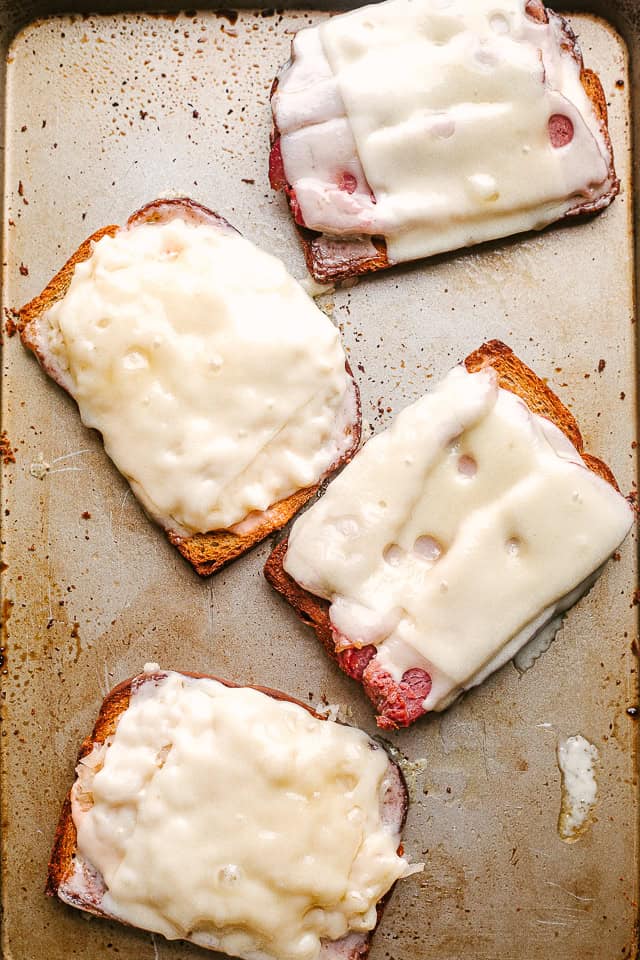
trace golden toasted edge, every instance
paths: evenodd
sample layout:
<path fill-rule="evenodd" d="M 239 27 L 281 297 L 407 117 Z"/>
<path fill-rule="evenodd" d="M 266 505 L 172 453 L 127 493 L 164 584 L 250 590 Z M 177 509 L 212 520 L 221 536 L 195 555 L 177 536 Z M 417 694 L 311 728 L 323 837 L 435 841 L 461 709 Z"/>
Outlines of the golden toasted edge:
<path fill-rule="evenodd" d="M 574 445 L 590 470 L 612 485 L 616 491 L 620 492 L 615 476 L 607 464 L 598 458 L 585 451 L 583 439 L 576 420 L 572 414 L 548 385 L 521 360 L 517 357 L 511 349 L 499 340 L 491 340 L 469 355 L 464 361 L 466 369 L 471 373 L 489 366 L 495 371 L 499 386 L 515 394 L 525 401 L 530 410 L 555 424 Z"/>
<path fill-rule="evenodd" d="M 72 816 L 70 788 L 64 801 L 59 821 L 56 829 L 52 851 L 49 862 L 45 893 L 49 896 L 59 896 L 60 888 L 72 877 L 77 846 L 77 835 Z M 81 745 L 76 764 L 91 753 L 95 745 L 101 745 L 114 734 L 121 716 L 129 706 L 133 684 L 146 682 L 163 677 L 166 671 L 160 671 L 127 679 L 119 684 L 108 693 L 103 702 L 91 734 Z M 187 671 L 178 671 L 184 676 L 200 679 L 212 679 L 230 688 L 246 688 L 258 691 L 276 700 L 293 703 L 301 707 L 317 719 L 326 720 L 328 716 L 320 714 L 307 704 L 281 691 L 257 685 L 242 685 L 211 675 Z M 90 900 L 74 895 L 74 907 L 106 919 L 111 917 Z M 404 829 L 408 808 L 408 790 L 401 770 L 391 756 L 387 753 L 388 762 L 397 770 L 404 794 L 400 830 Z M 348 960 L 366 960 L 375 927 L 354 950 Z M 384 909 L 393 891 L 393 886 L 377 903 L 377 925 L 381 920 Z M 398 852 L 403 853 L 402 843 Z"/>
<path fill-rule="evenodd" d="M 612 183 L 610 191 L 592 202 L 579 202 L 564 214 L 561 220 L 595 213 L 607 207 L 619 192 L 620 184 L 616 174 L 613 150 L 608 127 L 608 114 L 606 97 L 599 76 L 591 69 L 585 67 L 577 39 L 565 17 L 537 4 L 546 20 L 548 13 L 552 13 L 561 23 L 566 48 L 580 65 L 580 78 L 583 87 L 594 107 L 609 154 L 609 173 Z M 386 240 L 382 237 L 369 238 L 377 250 L 376 256 L 352 262 L 347 258 L 338 262 L 332 270 L 318 253 L 318 242 L 324 235 L 297 224 L 289 190 L 285 194 L 300 240 L 308 270 L 318 283 L 337 282 L 344 279 L 376 272 L 394 266 L 388 261 Z M 274 123 L 272 141 L 278 139 L 280 135 Z M 271 97 L 277 88 L 277 77 L 272 86 Z"/>
<path fill-rule="evenodd" d="M 588 468 L 619 491 L 619 487 L 611 470 L 606 463 L 585 451 L 582 436 L 575 418 L 549 386 L 522 361 L 513 352 L 509 347 L 499 340 L 487 341 L 464 360 L 467 371 L 471 373 L 490 367 L 496 372 L 498 385 L 524 400 L 530 410 L 550 421 L 564 433 L 577 449 Z M 299 618 L 313 629 L 327 652 L 333 659 L 337 659 L 335 644 L 329 616 L 329 602 L 306 590 L 287 573 L 283 567 L 288 542 L 286 538 L 271 552 L 264 569 L 265 577 L 271 585 L 294 609 Z"/>
<path fill-rule="evenodd" d="M 37 342 L 37 323 L 42 314 L 66 294 L 77 264 L 90 258 L 93 244 L 107 235 L 112 236 L 120 229 L 117 225 L 109 225 L 98 230 L 85 240 L 45 287 L 43 291 L 18 310 L 16 325 L 24 346 L 36 355 L 41 365 L 50 376 L 55 379 L 48 359 L 41 351 Z"/>
<path fill-rule="evenodd" d="M 77 838 L 75 825 L 72 818 L 71 805 L 71 789 L 64 800 L 60 818 L 56 829 L 52 851 L 49 862 L 46 893 L 51 896 L 56 895 L 60 886 L 70 878 L 73 872 Z M 120 717 L 129 706 L 133 678 L 121 683 L 111 690 L 104 700 L 91 734 L 82 742 L 75 765 L 90 754 L 95 744 L 102 744 L 114 733 Z M 92 910 L 92 906 L 88 901 L 87 908 Z"/>
<path fill-rule="evenodd" d="M 201 576 L 211 575 L 249 550 L 275 531 L 280 530 L 316 492 L 319 484 L 295 492 L 270 507 L 263 522 L 248 533 L 240 535 L 223 529 L 186 537 L 165 527 L 166 537 Z M 37 335 L 37 321 L 54 303 L 65 295 L 71 282 L 76 265 L 90 257 L 94 243 L 106 235 L 113 236 L 121 227 L 110 225 L 97 231 L 85 240 L 40 294 L 19 310 L 17 324 L 23 344 L 36 355 L 43 369 L 64 389 L 48 358 L 39 347 Z M 127 227 L 142 223 L 158 223 L 180 216 L 198 222 L 210 222 L 236 232 L 226 220 L 202 205 L 185 197 L 152 201 L 130 216 L 127 222 Z M 361 435 L 361 413 L 359 391 L 348 362 L 346 368 L 353 385 L 356 413 L 354 422 L 351 426 L 351 443 L 344 455 L 329 468 L 321 479 L 325 479 L 350 460 L 359 446 Z"/>
<path fill-rule="evenodd" d="M 300 490 L 269 508 L 266 519 L 248 533 L 242 535 L 226 530 L 220 530 L 197 534 L 186 537 L 171 531 L 165 531 L 169 540 L 201 576 L 209 576 L 245 553 L 272 533 L 282 528 L 316 493 L 319 484 Z"/>
<path fill-rule="evenodd" d="M 356 408 L 356 420 L 351 426 L 351 443 L 346 452 L 328 468 L 318 484 L 300 490 L 271 506 L 265 514 L 265 519 L 248 533 L 239 534 L 226 530 L 219 530 L 187 537 L 168 531 L 166 536 L 201 576 L 207 576 L 217 571 L 249 550 L 270 535 L 285 526 L 293 517 L 316 493 L 320 484 L 349 462 L 357 451 L 361 438 L 361 405 L 359 391 L 348 362 L 345 366 L 353 386 Z"/>

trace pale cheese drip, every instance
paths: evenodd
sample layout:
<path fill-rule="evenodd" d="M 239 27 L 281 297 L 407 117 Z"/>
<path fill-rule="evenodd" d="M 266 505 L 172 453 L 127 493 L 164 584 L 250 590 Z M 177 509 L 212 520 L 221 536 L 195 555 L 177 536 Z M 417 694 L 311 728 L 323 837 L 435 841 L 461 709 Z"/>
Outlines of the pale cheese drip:
<path fill-rule="evenodd" d="M 380 234 L 386 238 L 389 261 L 400 262 L 543 226 L 563 216 L 580 198 L 590 202 L 609 189 L 609 151 L 592 103 L 580 83 L 580 67 L 570 52 L 562 49 L 563 38 L 558 18 L 551 14 L 548 24 L 537 23 L 525 14 L 525 0 L 453 0 L 444 4 L 426 0 L 388 0 L 331 19 L 296 35 L 293 64 L 282 73 L 273 103 L 287 179 L 293 186 L 307 227 L 333 234 Z M 571 119 L 574 132 L 572 141 L 559 149 L 550 144 L 549 120 L 555 114 Z M 358 185 L 349 191 L 339 188 L 346 171 Z"/>
<path fill-rule="evenodd" d="M 315 482 L 352 442 L 345 429 L 356 417 L 338 331 L 287 272 L 283 264 L 232 231 L 177 219 L 166 223 L 137 225 L 97 241 L 88 260 L 77 264 L 68 292 L 46 313 L 45 343 L 60 367 L 85 424 L 102 432 L 106 451 L 129 482 L 149 513 L 176 531 L 190 533 L 226 528 Z"/>
<path fill-rule="evenodd" d="M 589 825 L 597 796 L 597 783 L 593 767 L 599 758 L 598 749 L 580 734 L 560 739 L 557 748 L 558 765 L 561 773 L 562 785 L 561 810 L 558 823 L 558 832 L 563 841 L 572 842 L 578 839 Z"/>
<path fill-rule="evenodd" d="M 497 387 L 491 370 L 470 374 L 460 366 L 449 373 L 436 390 L 402 411 L 389 429 L 370 440 L 319 501 L 293 525 L 284 565 L 287 572 L 308 590 L 331 601 L 330 616 L 334 627 L 356 646 L 376 645 L 377 663 L 399 681 L 408 668 L 421 667 L 434 681 L 424 709 L 442 709 L 460 692 L 509 658 L 541 627 L 565 607 L 563 599 L 589 583 L 589 579 L 624 538 L 633 520 L 627 501 L 606 482 L 587 469 L 573 446 L 555 426 L 532 413 L 516 395 Z"/>
<path fill-rule="evenodd" d="M 353 931 L 369 931 L 376 925 L 376 903 L 399 877 L 414 871 L 397 852 L 399 821 L 392 827 L 381 811 L 389 768 L 388 756 L 360 730 L 315 718 L 298 705 L 276 700 L 249 688 L 229 688 L 215 681 L 169 673 L 139 685 L 101 757 L 90 780 L 85 769 L 72 796 L 79 856 L 99 871 L 107 886 L 100 908 L 121 920 L 172 938 L 187 938 L 232 955 L 287 960 L 316 960 L 323 939 L 336 940 Z"/>

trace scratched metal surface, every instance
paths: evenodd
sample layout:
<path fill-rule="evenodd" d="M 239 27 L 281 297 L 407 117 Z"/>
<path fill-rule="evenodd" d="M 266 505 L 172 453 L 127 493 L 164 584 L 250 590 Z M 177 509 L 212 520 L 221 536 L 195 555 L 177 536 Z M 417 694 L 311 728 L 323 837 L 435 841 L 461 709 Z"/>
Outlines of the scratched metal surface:
<path fill-rule="evenodd" d="M 42 896 L 47 859 L 60 804 L 73 776 L 74 756 L 108 689 L 149 661 L 282 688 L 304 700 L 351 704 L 353 721 L 373 731 L 371 712 L 359 689 L 321 654 L 312 636 L 270 592 L 261 574 L 269 543 L 203 583 L 145 518 L 94 436 L 81 426 L 73 403 L 47 380 L 15 338 L 5 336 L 2 416 L 16 462 L 4 465 L 2 742 L 4 956 L 13 960 L 59 960 L 77 957 L 196 958 L 198 949 L 84 916 Z M 390 738 L 404 756 L 413 799 L 407 831 L 408 853 L 426 861 L 425 873 L 399 885 L 375 941 L 371 960 L 550 960 L 606 960 L 635 956 L 637 809 L 635 724 L 625 710 L 637 703 L 636 660 L 631 649 L 637 635 L 635 540 L 630 539 L 590 595 L 571 612 L 556 643 L 521 677 L 511 663 L 449 711 Z M 298 277 L 305 271 L 283 200 L 270 192 L 266 176 L 269 86 L 276 67 L 287 58 L 291 33 L 321 14 L 241 14 L 237 22 L 207 12 L 166 18 L 132 14 L 33 22 L 13 41 L 8 55 L 4 217 L 5 305 L 18 305 L 36 293 L 84 237 L 106 222 L 122 222 L 137 206 L 159 195 L 183 192 L 222 212 L 251 239 L 283 256 Z M 389 272 L 323 299 L 341 329 L 362 388 L 365 416 L 377 430 L 485 337 L 501 337 L 553 384 L 579 417 L 589 448 L 612 464 L 624 492 L 632 490 L 635 476 L 636 350 L 633 320 L 629 91 L 625 42 L 603 21 L 575 15 L 587 62 L 603 77 L 623 194 L 603 216 L 582 224 Z M 559 734 L 585 735 L 599 748 L 597 821 L 581 841 L 567 846 L 556 833 L 561 792 L 555 750 Z M 5 39 L 42 9 L 11 3 L 4 6 Z M 631 42 L 638 19 L 638 5 L 609 8 Z"/>

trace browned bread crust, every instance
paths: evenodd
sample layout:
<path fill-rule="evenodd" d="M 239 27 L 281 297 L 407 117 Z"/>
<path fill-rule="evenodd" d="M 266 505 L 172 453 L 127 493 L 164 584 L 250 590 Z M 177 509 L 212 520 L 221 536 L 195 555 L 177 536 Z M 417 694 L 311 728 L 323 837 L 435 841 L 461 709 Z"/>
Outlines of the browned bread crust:
<path fill-rule="evenodd" d="M 59 896 L 65 885 L 73 875 L 77 844 L 77 835 L 71 809 L 71 789 L 64 800 L 49 862 L 45 891 L 48 896 Z M 96 745 L 101 745 L 114 734 L 121 716 L 128 708 L 134 684 L 158 679 L 164 675 L 163 671 L 125 680 L 112 689 L 102 703 L 98 717 L 91 733 L 83 742 L 80 748 L 76 765 L 90 754 Z M 256 685 L 244 685 L 275 699 L 296 704 L 318 719 L 327 720 L 326 716 L 318 713 L 310 706 L 280 691 Z M 88 891 L 83 897 L 75 894 L 71 897 L 67 895 L 65 899 L 76 907 L 99 917 L 109 917 L 91 897 L 92 892 Z M 374 930 L 363 937 L 349 956 L 342 956 L 339 960 L 366 960 Z M 390 756 L 389 761 L 396 770 L 402 793 L 402 803 L 400 829 L 404 827 L 408 809 L 408 793 L 402 772 Z M 186 676 L 198 679 L 212 679 L 231 688 L 243 686 L 218 677 L 200 673 L 180 671 Z M 393 888 L 377 903 L 377 923 L 381 920 L 384 909 L 392 892 Z"/>
<path fill-rule="evenodd" d="M 490 367 L 496 372 L 498 385 L 524 400 L 530 410 L 550 421 L 559 428 L 577 449 L 588 468 L 619 491 L 614 475 L 606 463 L 585 451 L 583 439 L 575 418 L 549 386 L 539 377 L 502 342 L 497 339 L 485 343 L 463 360 L 467 371 L 471 373 Z M 329 615 L 329 602 L 307 591 L 286 572 L 283 565 L 287 550 L 286 538 L 271 552 L 264 569 L 265 577 L 271 585 L 293 608 L 302 621 L 313 628 L 318 638 L 330 656 L 337 661 L 341 669 L 353 676 L 338 653 Z M 393 724 L 386 723 L 377 717 L 380 726 L 397 726 L 408 725 L 399 720 Z"/>
<path fill-rule="evenodd" d="M 243 554 L 275 531 L 283 527 L 318 490 L 319 483 L 297 491 L 288 497 L 274 504 L 264 513 L 262 521 L 249 532 L 240 534 L 227 530 L 218 530 L 186 536 L 167 528 L 165 532 L 169 540 L 201 576 L 208 576 Z M 86 239 L 39 295 L 19 310 L 17 325 L 23 344 L 36 355 L 42 367 L 63 389 L 67 389 L 38 340 L 38 322 L 45 312 L 67 292 L 77 264 L 90 257 L 93 244 L 106 235 L 112 236 L 121 228 L 115 224 L 100 229 Z M 203 206 L 186 198 L 153 201 L 137 211 L 127 220 L 126 227 L 141 223 L 157 223 L 180 217 L 199 222 L 210 222 L 229 230 L 235 230 L 222 217 Z M 325 479 L 350 460 L 359 445 L 361 433 L 361 416 L 359 392 L 348 363 L 345 367 L 351 378 L 356 402 L 356 418 L 350 429 L 352 443 L 346 453 L 330 467 L 321 480 Z"/>
<path fill-rule="evenodd" d="M 380 271 L 393 265 L 388 260 L 385 237 L 361 238 L 360 253 L 356 244 L 346 253 L 342 250 L 344 238 L 336 238 L 310 229 L 300 223 L 295 191 L 285 178 L 280 153 L 280 133 L 274 121 L 271 137 L 270 175 L 272 187 L 277 190 L 284 190 L 300 239 L 308 270 L 318 283 L 337 282 L 347 278 Z M 560 23 L 563 34 L 563 48 L 570 53 L 579 65 L 582 85 L 594 107 L 609 154 L 609 173 L 612 185 L 608 193 L 591 202 L 580 201 L 565 214 L 563 219 L 593 214 L 607 207 L 619 192 L 620 184 L 615 172 L 614 156 L 608 128 L 608 115 L 606 98 L 600 79 L 594 71 L 585 67 L 577 38 L 565 18 L 548 8 L 539 0 L 529 0 L 526 11 L 532 18 L 546 23 L 551 16 Z M 271 91 L 271 98 L 277 89 L 278 81 L 276 76 Z M 371 254 L 371 244 L 376 250 Z"/>
<path fill-rule="evenodd" d="M 499 340 L 493 340 L 487 342 L 467 357 L 464 362 L 467 371 L 473 373 L 489 366 L 496 372 L 498 385 L 523 399 L 531 411 L 549 420 L 563 432 L 575 447 L 589 469 L 608 482 L 619 492 L 619 488 L 613 473 L 606 463 L 584 450 L 584 442 L 576 420 L 572 414 L 548 385 L 521 360 L 514 353 L 509 347 Z"/>

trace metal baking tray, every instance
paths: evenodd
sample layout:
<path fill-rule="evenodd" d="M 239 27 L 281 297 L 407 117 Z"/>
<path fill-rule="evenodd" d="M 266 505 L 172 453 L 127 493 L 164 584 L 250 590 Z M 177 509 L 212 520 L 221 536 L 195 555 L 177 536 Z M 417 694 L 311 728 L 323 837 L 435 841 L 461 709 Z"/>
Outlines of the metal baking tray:
<path fill-rule="evenodd" d="M 60 805 L 72 778 L 75 754 L 108 689 L 149 662 L 278 687 L 306 701 L 340 704 L 351 720 L 374 733 L 373 715 L 358 686 L 343 676 L 262 578 L 269 541 L 210 580 L 201 581 L 147 520 L 92 433 L 82 427 L 74 406 L 5 331 L 1 425 L 16 458 L 3 466 L 2 681 L 2 944 L 6 960 L 95 960 L 131 956 L 160 960 L 204 956 L 197 948 L 81 915 L 43 896 L 47 860 Z M 374 941 L 371 960 L 620 960 L 637 956 L 638 841 L 637 722 L 627 710 L 638 705 L 636 540 L 632 535 L 591 593 L 569 615 L 558 639 L 532 668 L 521 674 L 510 664 L 448 711 L 388 738 L 402 755 L 413 798 L 405 842 L 411 857 L 426 861 L 425 873 L 399 885 Z M 3 0 L 0 5 L 4 51 L 4 307 L 18 306 L 37 292 L 85 236 L 158 196 L 185 193 L 219 211 L 252 240 L 282 256 L 297 277 L 306 273 L 284 200 L 267 186 L 268 93 L 275 70 L 287 59 L 292 32 L 327 15 L 317 9 L 149 13 L 154 4 L 98 0 L 56 0 Z M 385 272 L 320 300 L 340 327 L 362 390 L 364 416 L 376 430 L 485 338 L 500 337 L 551 383 L 579 417 L 589 449 L 611 463 L 625 493 L 636 488 L 637 344 L 633 292 L 640 250 L 633 237 L 633 182 L 640 183 L 631 144 L 640 124 L 630 105 L 640 78 L 640 2 L 583 0 L 571 17 L 589 65 L 600 71 L 608 101 L 622 196 L 599 218 Z M 599 747 L 597 822 L 571 846 L 556 831 L 560 802 L 557 738 L 581 733 Z"/>

